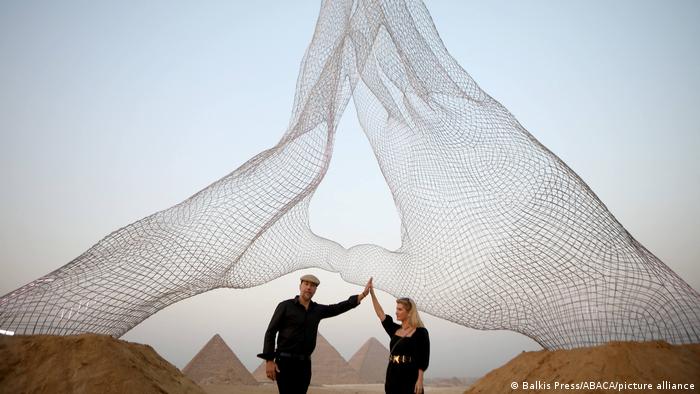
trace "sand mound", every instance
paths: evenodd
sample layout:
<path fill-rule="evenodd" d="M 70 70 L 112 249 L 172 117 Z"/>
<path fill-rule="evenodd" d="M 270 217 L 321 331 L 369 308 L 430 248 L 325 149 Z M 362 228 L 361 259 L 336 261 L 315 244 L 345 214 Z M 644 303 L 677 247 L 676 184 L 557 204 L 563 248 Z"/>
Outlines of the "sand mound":
<path fill-rule="evenodd" d="M 48 335 L 26 336 L 0 336 L 0 393 L 191 393 L 204 394 L 204 391 L 191 380 L 183 375 L 177 368 L 160 357 L 150 346 L 118 340 L 106 335 L 83 334 L 71 336 L 52 336 Z"/>
<path fill-rule="evenodd" d="M 684 392 L 700 392 L 700 344 L 684 345 L 671 345 L 662 341 L 653 342 L 613 342 L 600 346 L 568 350 L 523 352 L 503 366 L 488 373 L 467 390 L 467 394 L 482 393 L 578 393 L 641 392 L 647 393 Z M 583 388 L 566 389 L 556 384 L 582 384 L 586 382 L 616 382 L 620 384 L 653 384 L 652 389 L 634 389 L 630 387 L 621 391 L 605 386 L 591 389 Z M 669 390 L 671 384 L 694 384 L 694 389 L 687 388 L 679 391 Z M 514 381 L 519 384 L 517 390 L 512 390 L 511 385 Z M 524 381 L 529 385 L 523 391 Z"/>

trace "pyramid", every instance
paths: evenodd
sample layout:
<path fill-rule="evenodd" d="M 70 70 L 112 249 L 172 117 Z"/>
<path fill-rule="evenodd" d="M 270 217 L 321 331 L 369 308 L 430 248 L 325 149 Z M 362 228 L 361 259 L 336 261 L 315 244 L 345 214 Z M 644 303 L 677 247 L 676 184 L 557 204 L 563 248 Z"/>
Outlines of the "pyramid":
<path fill-rule="evenodd" d="M 332 384 L 352 384 L 361 382 L 359 375 L 330 343 L 319 333 L 317 339 L 316 347 L 312 355 L 312 378 L 311 382 L 313 385 Z"/>
<path fill-rule="evenodd" d="M 258 365 L 258 366 L 253 373 L 253 379 L 259 383 L 270 383 L 270 381 L 265 374 L 265 360 Z"/>
<path fill-rule="evenodd" d="M 353 384 L 363 383 L 357 371 L 351 367 L 348 363 L 332 345 L 319 333 L 317 337 L 316 347 L 311 357 L 312 361 L 312 372 L 311 385 Z M 253 373 L 253 376 L 260 382 L 270 382 L 265 373 L 265 362 L 263 361 Z"/>
<path fill-rule="evenodd" d="M 358 372 L 360 378 L 363 383 L 384 383 L 387 365 L 388 364 L 389 352 L 387 348 L 375 338 L 371 337 L 362 345 L 349 361 L 349 365 Z"/>
<path fill-rule="evenodd" d="M 220 336 L 220 334 L 214 335 L 183 369 L 183 373 L 200 385 L 215 384 L 232 384 L 257 385 L 258 383 Z"/>
<path fill-rule="evenodd" d="M 264 383 L 271 383 L 271 380 L 268 379 L 266 375 L 266 365 L 265 361 L 262 361 L 260 365 L 253 371 L 252 375 L 257 382 Z"/>

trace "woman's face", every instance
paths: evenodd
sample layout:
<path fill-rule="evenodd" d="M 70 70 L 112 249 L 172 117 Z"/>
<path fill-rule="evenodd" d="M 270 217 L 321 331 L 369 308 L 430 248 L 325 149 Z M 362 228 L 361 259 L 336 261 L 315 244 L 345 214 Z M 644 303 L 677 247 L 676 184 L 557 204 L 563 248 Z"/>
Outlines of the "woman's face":
<path fill-rule="evenodd" d="M 407 319 L 408 319 L 408 311 L 404 305 L 400 303 L 396 303 L 396 317 L 398 321 L 402 321 L 402 322 Z"/>

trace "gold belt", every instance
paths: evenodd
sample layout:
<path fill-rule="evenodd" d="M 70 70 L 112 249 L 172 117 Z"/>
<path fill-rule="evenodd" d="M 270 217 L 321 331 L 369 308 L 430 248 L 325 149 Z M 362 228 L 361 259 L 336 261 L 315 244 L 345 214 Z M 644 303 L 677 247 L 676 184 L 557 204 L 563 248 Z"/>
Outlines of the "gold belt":
<path fill-rule="evenodd" d="M 398 364 L 407 363 L 411 362 L 412 360 L 411 356 L 401 355 L 390 355 L 389 358 L 390 363 Z"/>

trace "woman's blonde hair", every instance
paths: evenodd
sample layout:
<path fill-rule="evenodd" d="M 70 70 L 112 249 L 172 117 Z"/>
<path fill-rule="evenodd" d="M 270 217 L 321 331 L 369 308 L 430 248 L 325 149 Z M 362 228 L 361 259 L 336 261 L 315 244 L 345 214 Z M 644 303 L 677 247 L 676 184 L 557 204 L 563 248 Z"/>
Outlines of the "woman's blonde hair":
<path fill-rule="evenodd" d="M 412 299 L 406 297 L 404 298 L 400 298 L 396 300 L 397 304 L 401 304 L 407 310 L 408 314 L 408 324 L 413 327 L 425 327 L 419 315 L 417 307 L 415 303 Z"/>

